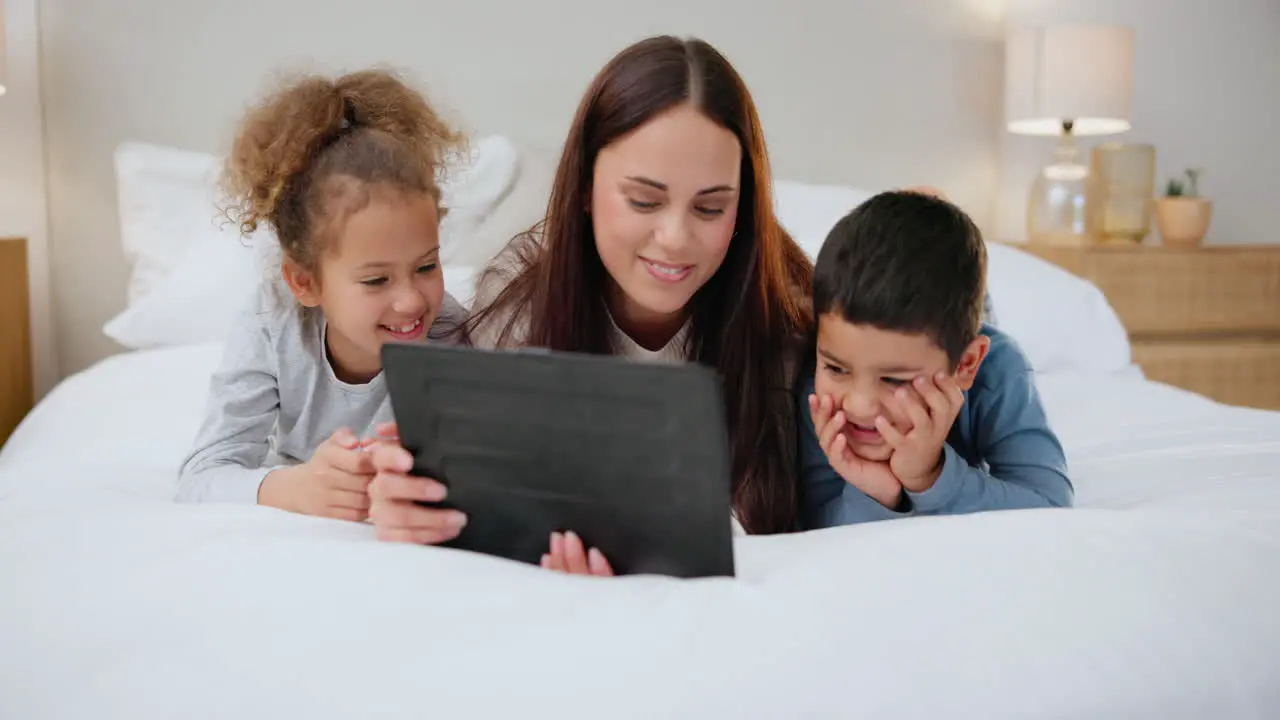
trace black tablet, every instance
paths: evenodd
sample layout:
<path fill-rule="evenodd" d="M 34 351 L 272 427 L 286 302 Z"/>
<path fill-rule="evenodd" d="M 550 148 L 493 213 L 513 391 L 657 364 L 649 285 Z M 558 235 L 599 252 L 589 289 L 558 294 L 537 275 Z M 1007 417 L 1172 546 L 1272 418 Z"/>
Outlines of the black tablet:
<path fill-rule="evenodd" d="M 417 343 L 387 343 L 382 352 L 386 380 L 401 443 L 415 458 L 413 474 L 435 478 L 449 488 L 445 506 L 465 511 L 469 522 L 450 546 L 537 564 L 548 549 L 551 532 L 573 530 L 587 546 L 601 549 L 617 574 L 659 574 L 678 577 L 733 576 L 735 572 L 730 515 L 730 463 L 720 378 L 713 370 L 696 364 L 669 365 L 632 362 L 616 357 L 534 350 L 496 351 Z"/>

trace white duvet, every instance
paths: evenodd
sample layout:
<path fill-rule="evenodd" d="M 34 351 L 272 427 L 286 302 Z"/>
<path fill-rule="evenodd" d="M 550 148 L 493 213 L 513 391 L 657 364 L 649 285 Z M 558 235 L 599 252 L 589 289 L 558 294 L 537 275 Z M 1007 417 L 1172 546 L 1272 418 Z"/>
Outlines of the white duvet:
<path fill-rule="evenodd" d="M 174 472 L 196 427 L 218 348 L 209 346 L 121 355 L 65 382 L 32 414 L 0 456 L 0 718 L 787 718 L 813 717 L 1264 718 L 1280 713 L 1280 414 L 1224 407 L 1138 378 L 1049 375 L 1039 381 L 1052 419 L 1067 448 L 1079 504 L 1073 509 L 907 520 L 790 536 L 737 539 L 737 580 L 579 579 L 458 551 L 377 543 L 369 526 L 300 517 L 258 507 L 179 506 L 169 502 Z"/>

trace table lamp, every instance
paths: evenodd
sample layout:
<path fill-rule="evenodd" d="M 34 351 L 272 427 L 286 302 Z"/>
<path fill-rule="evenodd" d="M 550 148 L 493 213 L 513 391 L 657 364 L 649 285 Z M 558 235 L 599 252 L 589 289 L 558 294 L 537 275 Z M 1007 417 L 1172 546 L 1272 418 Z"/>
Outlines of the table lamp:
<path fill-rule="evenodd" d="M 1064 25 L 1060 26 L 1017 28 L 1008 34 L 1005 51 L 1005 117 L 1007 130 L 1018 135 L 1057 136 L 1058 142 L 1051 162 L 1040 170 L 1030 188 L 1027 211 L 1027 241 L 1034 244 L 1082 244 L 1087 241 L 1085 197 L 1089 169 L 1076 145 L 1076 137 L 1114 134 L 1129 131 L 1132 105 L 1132 28 L 1121 26 L 1099 25 Z"/>
<path fill-rule="evenodd" d="M 0 96 L 3 96 L 7 90 L 7 59 L 6 32 L 4 20 L 4 5 L 3 0 L 0 0 Z"/>

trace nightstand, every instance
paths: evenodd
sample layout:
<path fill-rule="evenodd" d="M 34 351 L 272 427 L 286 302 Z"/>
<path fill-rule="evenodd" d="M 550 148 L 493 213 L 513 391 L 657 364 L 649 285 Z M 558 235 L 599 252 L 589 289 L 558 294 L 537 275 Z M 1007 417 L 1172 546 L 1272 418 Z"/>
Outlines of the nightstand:
<path fill-rule="evenodd" d="M 1280 410 L 1280 245 L 1211 245 L 1195 248 L 1173 248 L 1153 245 L 1067 247 L 1018 245 L 1023 249 L 1098 285 L 1130 333 L 1134 361 L 1150 379 L 1186 389 L 1229 404 Z"/>
<path fill-rule="evenodd" d="M 33 406 L 34 398 L 33 367 L 29 309 L 27 242 L 23 238 L 0 238 L 0 446 L 4 443 Z"/>

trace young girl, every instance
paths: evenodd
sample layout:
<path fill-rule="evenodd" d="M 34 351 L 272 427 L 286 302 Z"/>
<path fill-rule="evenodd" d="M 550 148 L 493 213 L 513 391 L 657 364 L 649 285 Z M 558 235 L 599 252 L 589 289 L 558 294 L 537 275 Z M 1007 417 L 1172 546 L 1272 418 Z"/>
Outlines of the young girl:
<path fill-rule="evenodd" d="M 331 79 L 309 76 L 278 91 L 244 118 L 225 169 L 224 184 L 233 202 L 228 213 L 248 235 L 264 221 L 275 234 L 283 255 L 279 277 L 273 277 L 231 333 L 222 365 L 212 378 L 207 415 L 180 473 L 176 499 L 191 502 L 254 502 L 300 513 L 358 521 L 367 518 L 367 485 L 375 473 L 359 437 L 392 417 L 379 361 L 383 342 L 446 338 L 465 318 L 465 310 L 444 292 L 437 233 L 442 210 L 436 177 L 447 152 L 461 145 L 461 136 L 447 126 L 423 98 L 390 73 L 366 71 Z"/>

